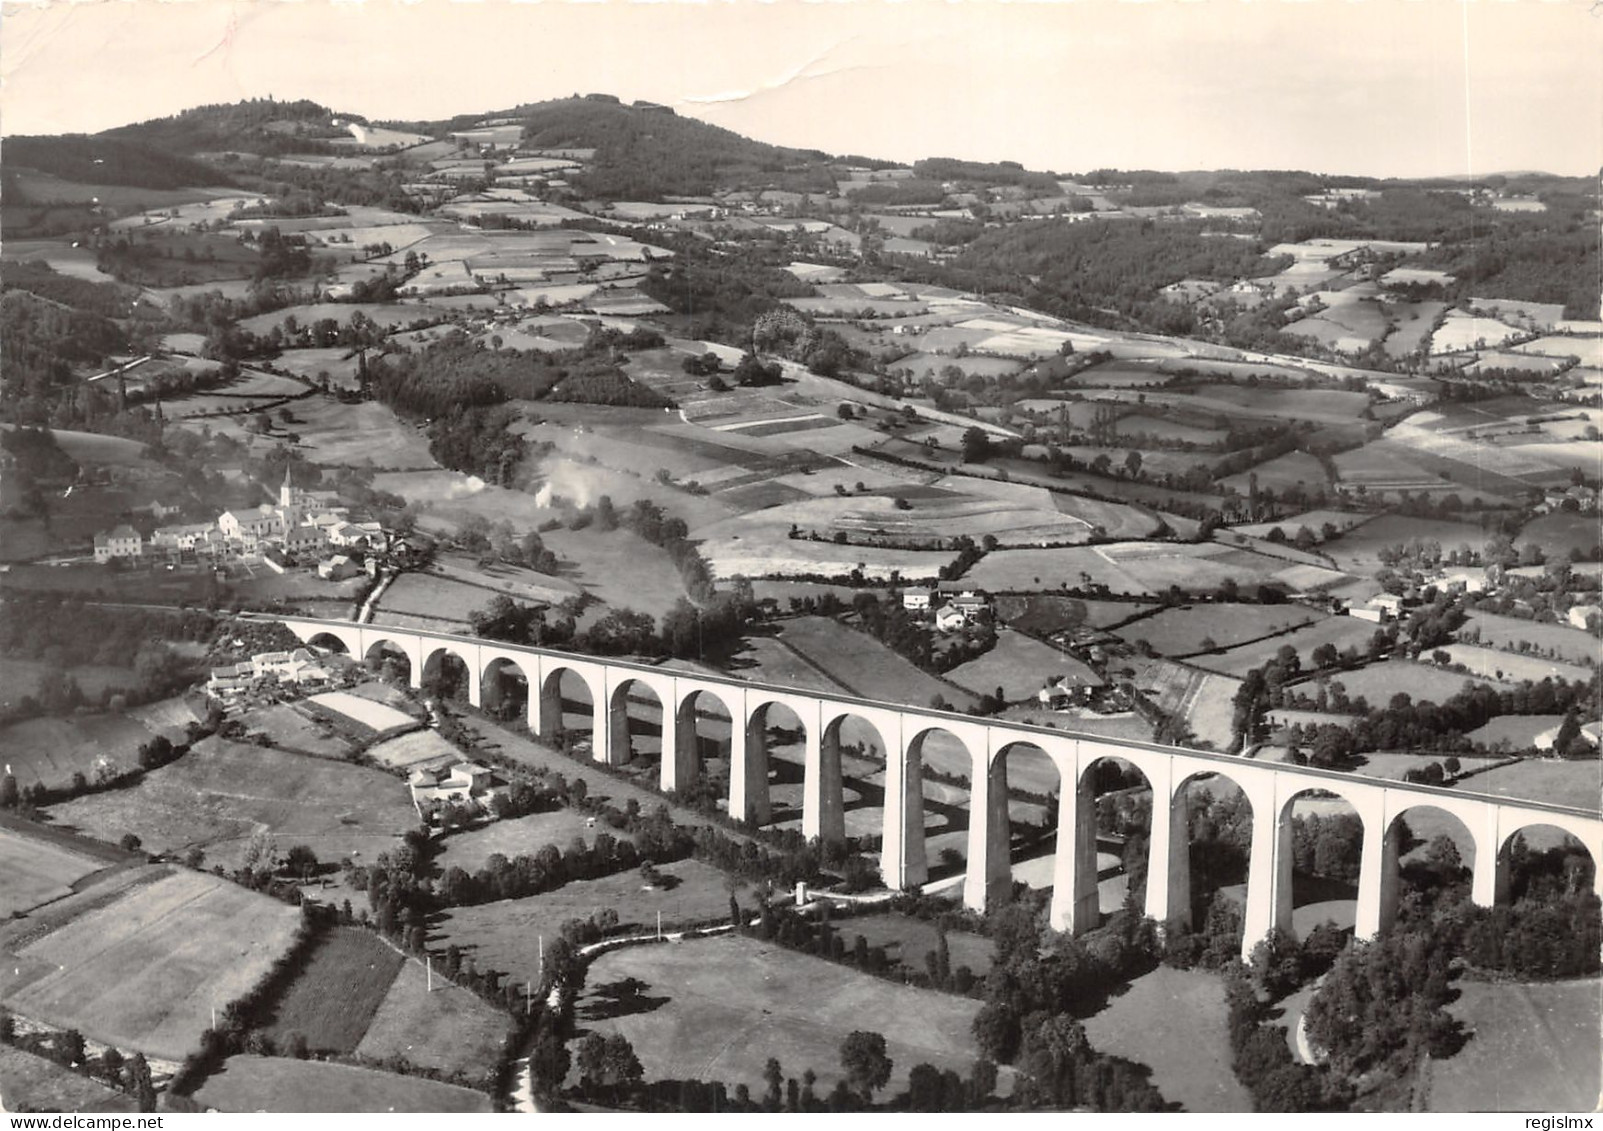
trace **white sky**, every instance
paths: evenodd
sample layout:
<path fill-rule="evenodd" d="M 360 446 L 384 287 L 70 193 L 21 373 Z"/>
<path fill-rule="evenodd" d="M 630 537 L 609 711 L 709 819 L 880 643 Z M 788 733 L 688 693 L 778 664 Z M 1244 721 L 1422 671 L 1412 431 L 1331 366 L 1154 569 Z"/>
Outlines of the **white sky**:
<path fill-rule="evenodd" d="M 1595 175 L 1603 164 L 1603 4 L 1574 0 L 1018 0 L 658 0 L 648 3 L 486 0 L 109 0 L 28 4 L 5 0 L 0 30 L 0 129 L 9 134 L 87 132 L 246 96 L 304 97 L 372 118 L 441 118 L 589 91 L 649 99 L 764 141 L 909 161 L 926 155 L 1008 160 L 1065 173 L 1096 168 L 1272 168 L 1403 176 L 1530 170 Z"/>

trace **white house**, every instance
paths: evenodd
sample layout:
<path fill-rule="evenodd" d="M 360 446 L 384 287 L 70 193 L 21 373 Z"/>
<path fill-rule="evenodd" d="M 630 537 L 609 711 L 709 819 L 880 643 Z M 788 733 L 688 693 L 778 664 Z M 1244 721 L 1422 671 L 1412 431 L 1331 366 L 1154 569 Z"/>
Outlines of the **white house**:
<path fill-rule="evenodd" d="M 116 558 L 137 558 L 143 555 L 143 540 L 138 531 L 124 523 L 107 532 L 94 535 L 94 556 L 97 563 L 104 563 Z"/>
<path fill-rule="evenodd" d="M 932 591 L 926 588 L 915 588 L 902 591 L 902 605 L 905 610 L 913 612 L 927 612 L 931 607 Z"/>
<path fill-rule="evenodd" d="M 936 612 L 935 617 L 936 626 L 939 631 L 946 632 L 956 631 L 969 623 L 968 615 L 949 602 Z"/>
<path fill-rule="evenodd" d="M 321 526 L 303 524 L 292 527 L 285 531 L 283 541 L 285 551 L 292 554 L 319 553 L 327 544 L 327 531 Z"/>

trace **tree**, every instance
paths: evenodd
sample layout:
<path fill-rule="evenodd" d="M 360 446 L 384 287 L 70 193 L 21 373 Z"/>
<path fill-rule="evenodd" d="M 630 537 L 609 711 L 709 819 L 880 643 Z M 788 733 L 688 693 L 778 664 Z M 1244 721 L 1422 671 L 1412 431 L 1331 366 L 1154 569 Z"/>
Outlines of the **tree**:
<path fill-rule="evenodd" d="M 763 1078 L 767 1086 L 764 1104 L 765 1110 L 778 1111 L 782 1103 L 782 1091 L 785 1080 L 780 1062 L 771 1056 L 766 1062 L 763 1073 Z"/>
<path fill-rule="evenodd" d="M 991 445 L 989 435 L 982 429 L 976 426 L 968 428 L 963 434 L 961 441 L 964 463 L 983 463 L 991 454 Z"/>
<path fill-rule="evenodd" d="M 1139 477 L 1143 461 L 1142 453 L 1135 449 L 1130 449 L 1127 454 L 1124 461 L 1124 465 L 1129 477 L 1133 479 Z"/>
<path fill-rule="evenodd" d="M 138 836 L 132 833 L 125 833 L 119 841 L 120 846 L 124 851 L 135 852 L 140 849 L 142 842 Z"/>
<path fill-rule="evenodd" d="M 16 808 L 20 795 L 17 781 L 13 773 L 7 772 L 0 779 L 0 808 Z"/>
<path fill-rule="evenodd" d="M 850 1084 L 857 1089 L 866 1102 L 872 1102 L 872 1095 L 888 1082 L 893 1065 L 886 1052 L 886 1043 L 882 1034 L 865 1031 L 852 1031 L 843 1041 L 840 1047 L 840 1062 Z"/>
<path fill-rule="evenodd" d="M 82 1033 L 74 1028 L 70 1028 L 56 1038 L 54 1046 L 59 1059 L 68 1066 L 76 1066 L 84 1063 L 86 1056 L 86 1044 Z"/>
<path fill-rule="evenodd" d="M 150 1113 L 156 1110 L 157 1098 L 149 1066 L 143 1054 L 136 1051 L 129 1064 L 129 1078 L 132 1092 L 140 1113 Z"/>
<path fill-rule="evenodd" d="M 285 859 L 285 866 L 293 873 L 299 875 L 302 880 L 308 879 L 315 874 L 319 866 L 319 861 L 313 850 L 308 845 L 296 845 L 289 850 Z"/>

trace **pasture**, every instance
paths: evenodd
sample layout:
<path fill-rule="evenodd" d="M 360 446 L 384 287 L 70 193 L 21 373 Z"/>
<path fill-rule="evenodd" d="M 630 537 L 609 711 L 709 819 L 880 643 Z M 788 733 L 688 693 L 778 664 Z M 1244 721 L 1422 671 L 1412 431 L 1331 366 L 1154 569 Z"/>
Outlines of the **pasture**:
<path fill-rule="evenodd" d="M 1218 653 L 1209 653 L 1193 657 L 1190 662 L 1201 668 L 1238 677 L 1275 659 L 1281 648 L 1289 646 L 1296 650 L 1304 670 L 1312 670 L 1311 654 L 1315 648 L 1326 643 L 1333 644 L 1339 652 L 1353 646 L 1361 653 L 1366 649 L 1376 627 L 1369 622 L 1347 617 L 1331 617 L 1285 634 L 1246 644 Z"/>
<path fill-rule="evenodd" d="M 510 1025 L 507 1015 L 479 998 L 473 992 L 450 983 L 436 972 L 431 993 L 424 964 L 408 959 L 402 964 L 356 1049 L 358 1056 L 386 1059 L 397 1055 L 416 1065 L 444 1072 L 462 1072 L 470 1079 L 483 1079 L 487 1084 Z"/>
<path fill-rule="evenodd" d="M 137 1109 L 136 1101 L 126 1093 L 64 1067 L 51 1060 L 10 1045 L 0 1045 L 0 1091 L 12 1111 L 111 1113 L 134 1113 Z"/>
<path fill-rule="evenodd" d="M 1494 718 L 1465 735 L 1470 741 L 1482 744 L 1491 749 L 1506 749 L 1510 751 L 1526 750 L 1534 747 L 1536 737 L 1545 732 L 1553 731 L 1562 723 L 1563 715 L 1513 715 Z"/>
<path fill-rule="evenodd" d="M 1584 631 L 1562 624 L 1543 623 L 1531 620 L 1476 611 L 1470 614 L 1467 622 L 1458 632 L 1465 642 L 1501 649 L 1517 649 L 1520 642 L 1530 642 L 1531 652 L 1585 667 L 1588 660 L 1596 660 L 1599 653 L 1599 641 Z"/>
<path fill-rule="evenodd" d="M 377 935 L 361 928 L 345 927 L 330 930 L 313 948 L 307 961 L 273 1009 L 272 1020 L 266 1031 L 278 1047 L 283 1048 L 293 1034 L 300 1033 L 313 1053 L 349 1054 L 357 1048 L 406 959 Z"/>
<path fill-rule="evenodd" d="M 1535 656 L 1453 642 L 1443 647 L 1454 663 L 1464 665 L 1477 679 L 1516 682 L 1524 680 L 1539 681 L 1546 678 L 1565 681 L 1589 681 L 1592 677 L 1594 669 Z"/>
<path fill-rule="evenodd" d="M 912 972 L 922 974 L 926 971 L 925 955 L 937 949 L 938 932 L 934 923 L 904 915 L 889 913 L 832 919 L 832 925 L 851 950 L 855 936 L 862 935 L 870 947 L 883 946 L 892 963 L 899 963 Z M 994 944 L 985 936 L 955 930 L 947 932 L 951 970 L 966 966 L 981 980 L 989 973 L 994 955 Z"/>
<path fill-rule="evenodd" d="M 600 821 L 595 822 L 577 809 L 564 807 L 555 810 L 530 814 L 522 817 L 499 820 L 443 838 L 436 861 L 441 870 L 456 866 L 472 873 L 481 869 L 492 855 L 500 854 L 511 860 L 521 855 L 534 856 L 544 845 L 553 844 L 564 851 L 578 838 L 592 845 L 598 834 L 605 833 L 619 840 L 629 840 L 629 835 Z"/>
<path fill-rule="evenodd" d="M 0 750 L 22 790 L 37 783 L 52 787 L 66 787 L 75 773 L 81 773 L 89 780 L 94 780 L 99 766 L 106 765 L 122 771 L 136 767 L 138 747 L 163 728 L 147 725 L 126 713 L 99 714 L 33 718 L 0 728 Z M 19 661 L 6 661 L 0 673 L 10 677 Z"/>
<path fill-rule="evenodd" d="M 1132 645 L 1144 640 L 1161 656 L 1185 656 L 1215 647 L 1224 648 L 1280 633 L 1321 619 L 1318 614 L 1298 605 L 1260 605 L 1225 603 L 1209 603 L 1165 609 L 1152 616 L 1129 622 L 1114 632 Z"/>
<path fill-rule="evenodd" d="M 1047 680 L 1055 674 L 1081 666 L 1077 659 L 1021 633 L 1003 627 L 998 630 L 996 644 L 990 651 L 947 672 L 945 678 L 979 695 L 990 694 L 1000 687 L 1005 701 L 1012 702 L 1033 698 Z"/>
<path fill-rule="evenodd" d="M 1574 549 L 1586 555 L 1592 554 L 1603 541 L 1603 529 L 1598 516 L 1559 511 L 1535 518 L 1522 529 L 1516 539 L 1516 545 L 1523 550 L 1528 545 L 1535 545 L 1543 549 L 1549 561 L 1566 559 Z"/>
<path fill-rule="evenodd" d="M 920 1062 L 966 1074 L 974 1056 L 969 1027 L 980 1003 L 933 991 L 898 986 L 829 962 L 745 937 L 719 937 L 674 945 L 631 948 L 606 954 L 593 963 L 577 1011 L 579 1025 L 592 1032 L 625 1034 L 640 1056 L 648 1078 L 718 1079 L 762 1091 L 762 1069 L 768 1057 L 777 1058 L 790 1075 L 816 1071 L 823 1094 L 841 1077 L 839 1043 L 853 1029 L 868 1028 L 883 1033 L 893 1066 L 887 1094 L 905 1089 L 910 1069 Z M 646 983 L 636 1005 L 619 1001 L 619 987 L 627 978 Z"/>
<path fill-rule="evenodd" d="M 415 727 L 418 721 L 411 715 L 370 697 L 345 691 L 331 691 L 312 696 L 303 702 L 308 708 L 333 715 L 340 725 L 351 728 L 357 733 L 377 735 L 390 731 Z"/>
<path fill-rule="evenodd" d="M 779 639 L 854 695 L 896 703 L 928 704 L 937 694 L 961 711 L 974 701 L 960 689 L 923 671 L 873 637 L 827 617 L 801 617 L 785 622 Z"/>
<path fill-rule="evenodd" d="M 422 1113 L 489 1113 L 492 1109 L 491 1098 L 484 1093 L 415 1076 L 402 1076 L 377 1070 L 320 1061 L 238 1055 L 227 1059 L 221 1072 L 211 1075 L 194 1095 L 199 1104 L 225 1112 L 324 1113 L 415 1112 Z"/>
<path fill-rule="evenodd" d="M 257 982 L 288 945 L 300 918 L 298 910 L 205 873 L 175 870 L 152 883 L 131 887 L 109 904 L 93 906 L 54 930 L 19 947 L 0 967 L 0 999 L 18 1012 L 56 1026 L 76 1028 L 97 1040 L 171 1060 L 179 1060 L 196 1045 L 214 1006 L 233 1000 Z M 13 975 L 4 975 L 3 966 L 13 966 Z"/>
<path fill-rule="evenodd" d="M 1386 547 L 1405 544 L 1415 539 L 1438 542 L 1447 551 L 1465 546 L 1479 550 L 1487 540 L 1486 533 L 1475 523 L 1428 519 L 1392 514 L 1382 514 L 1322 547 L 1323 552 L 1332 558 L 1341 570 L 1367 576 L 1380 567 L 1379 551 Z"/>
<path fill-rule="evenodd" d="M 1596 809 L 1603 794 L 1603 764 L 1596 759 L 1572 761 L 1526 759 L 1516 763 L 1495 768 L 1469 778 L 1462 787 L 1467 791 L 1519 799 Z"/>
<path fill-rule="evenodd" d="M 368 748 L 366 754 L 382 765 L 409 773 L 419 768 L 446 766 L 461 760 L 462 754 L 434 730 L 422 729 L 387 740 Z"/>
<path fill-rule="evenodd" d="M 339 734 L 331 722 L 310 717 L 294 704 L 281 703 L 250 711 L 242 719 L 248 734 L 264 733 L 274 746 L 290 752 L 309 756 L 336 759 L 345 757 L 352 750 L 352 744 Z"/>
<path fill-rule="evenodd" d="M 1352 700 L 1363 696 L 1373 708 L 1383 708 L 1398 693 L 1408 694 L 1415 702 L 1443 702 L 1462 691 L 1472 681 L 1469 677 L 1433 665 L 1400 659 L 1393 659 L 1380 663 L 1367 665 L 1357 669 L 1328 672 L 1329 683 L 1341 683 Z M 1367 645 L 1367 636 L 1356 645 L 1361 653 Z M 1353 620 L 1354 625 L 1368 623 Z M 1312 687 L 1304 686 L 1304 690 L 1312 691 Z M 1366 633 L 1374 627 L 1366 626 Z"/>
<path fill-rule="evenodd" d="M 1106 1007 L 1084 1021 L 1087 1038 L 1099 1052 L 1119 1056 L 1151 1067 L 1151 1082 L 1166 1099 L 1190 1112 L 1246 1112 L 1252 1110 L 1251 1096 L 1232 1072 L 1223 982 L 1216 974 L 1161 966 L 1131 981 L 1127 989 L 1113 997 Z"/>
<path fill-rule="evenodd" d="M 1322 465 L 1316 457 L 1305 452 L 1293 451 L 1259 464 L 1247 472 L 1219 480 L 1243 495 L 1247 495 L 1251 487 L 1249 476 L 1255 475 L 1260 488 L 1267 488 L 1278 493 L 1298 486 L 1307 492 L 1328 487 L 1328 478 Z"/>
<path fill-rule="evenodd" d="M 1235 742 L 1233 727 L 1233 698 L 1241 682 L 1230 677 L 1203 671 L 1191 666 L 1163 660 L 1133 660 L 1136 670 L 1135 685 L 1162 711 L 1184 719 L 1197 738 L 1220 750 L 1232 750 Z M 1070 727 L 1079 727 L 1077 719 Z"/>
<path fill-rule="evenodd" d="M 106 860 L 73 850 L 65 844 L 28 835 L 24 828 L 0 828 L 0 873 L 6 877 L 5 885 L 0 886 L 0 919 L 21 915 L 42 904 L 69 894 L 78 880 L 108 865 Z"/>
<path fill-rule="evenodd" d="M 1095 628 L 1111 628 L 1153 609 L 1153 605 L 1136 602 L 1112 601 L 1066 597 L 1049 594 L 1024 594 L 1000 596 L 995 603 L 998 619 L 1034 635 L 1047 635 L 1085 625 Z"/>
<path fill-rule="evenodd" d="M 430 948 L 457 944 L 479 970 L 492 969 L 505 972 L 512 983 L 522 985 L 538 980 L 540 938 L 555 938 L 562 924 L 571 918 L 587 918 L 609 907 L 618 913 L 621 924 L 639 934 L 654 929 L 660 911 L 665 931 L 681 924 L 727 917 L 729 894 L 725 873 L 694 860 L 683 860 L 660 866 L 659 872 L 671 878 L 672 887 L 645 888 L 637 871 L 624 872 L 593 880 L 574 881 L 541 895 L 447 910 L 430 926 Z M 737 893 L 742 905 L 755 910 L 755 896 L 749 887 Z"/>
<path fill-rule="evenodd" d="M 400 835 L 418 823 L 403 783 L 376 769 L 232 742 L 214 737 L 197 744 L 185 757 L 144 777 L 137 786 L 80 797 L 50 808 L 54 820 L 113 843 L 129 831 L 140 837 L 147 852 L 181 852 L 194 845 L 205 849 L 208 863 L 237 868 L 257 830 L 271 833 L 282 852 L 300 843 L 312 848 L 320 860 L 337 862 L 344 856 L 366 861 L 395 846 Z"/>
<path fill-rule="evenodd" d="M 1060 588 L 1072 590 L 1097 585 L 1106 586 L 1110 593 L 1131 596 L 1148 596 L 1153 590 L 1110 560 L 1101 547 L 1066 547 L 1062 548 L 1002 550 L 988 554 L 964 575 L 964 580 L 990 592 L 1015 593 Z"/>
<path fill-rule="evenodd" d="M 1468 1043 L 1451 1059 L 1430 1061 L 1424 1088 L 1426 1110 L 1441 1112 L 1528 1111 L 1594 1111 L 1603 1090 L 1603 985 L 1595 978 L 1547 983 L 1481 982 L 1462 979 L 1457 983 L 1460 996 L 1446 1007 L 1470 1035 Z"/>

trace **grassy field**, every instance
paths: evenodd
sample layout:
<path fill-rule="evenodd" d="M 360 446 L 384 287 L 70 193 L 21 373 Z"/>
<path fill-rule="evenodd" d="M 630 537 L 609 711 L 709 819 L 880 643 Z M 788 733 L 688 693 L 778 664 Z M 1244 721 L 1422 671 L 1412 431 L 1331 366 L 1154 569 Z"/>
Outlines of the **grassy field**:
<path fill-rule="evenodd" d="M 1296 649 L 1305 670 L 1312 667 L 1311 655 L 1314 649 L 1325 643 L 1331 643 L 1340 651 L 1350 646 L 1362 652 L 1368 645 L 1376 626 L 1368 622 L 1349 617 L 1331 617 L 1289 633 L 1233 648 L 1219 654 L 1210 653 L 1193 657 L 1191 661 L 1196 666 L 1228 675 L 1239 676 L 1274 659 L 1281 648 L 1289 645 Z"/>
<path fill-rule="evenodd" d="M 626 1035 L 641 1058 L 647 1078 L 717 1079 L 762 1091 L 762 1069 L 768 1056 L 778 1059 L 787 1074 L 799 1076 L 809 1068 L 819 1075 L 818 1091 L 826 1094 L 840 1077 L 839 1043 L 853 1029 L 866 1028 L 883 1033 L 893 1066 L 887 1094 L 904 1090 L 910 1069 L 922 1061 L 966 1074 L 975 1054 L 968 1028 L 980 1003 L 936 992 L 893 985 L 851 969 L 748 938 L 723 937 L 667 946 L 630 948 L 603 956 L 592 965 L 577 1015 L 583 1030 Z M 628 977 L 647 983 L 638 1004 L 619 1003 L 617 986 Z"/>
<path fill-rule="evenodd" d="M 1472 1035 L 1468 1043 L 1452 1059 L 1430 1062 L 1425 1109 L 1440 1112 L 1502 1111 L 1596 1111 L 1603 1084 L 1603 1014 L 1603 986 L 1595 977 L 1576 981 L 1531 984 L 1458 981 L 1459 997 L 1447 1009 Z"/>
<path fill-rule="evenodd" d="M 990 694 L 1001 686 L 1006 701 L 1013 702 L 1033 698 L 1049 677 L 1082 666 L 1080 661 L 1030 637 L 1004 627 L 998 630 L 996 645 L 985 654 L 946 673 L 946 678 L 979 695 Z"/>
<path fill-rule="evenodd" d="M 0 886 L 0 919 L 20 915 L 41 904 L 68 894 L 76 881 L 107 866 L 107 861 L 71 850 L 63 845 L 7 829 L 0 829 L 0 875 L 5 875 L 5 884 Z"/>
<path fill-rule="evenodd" d="M 1460 636 L 1471 642 L 1499 649 L 1516 648 L 1521 641 L 1528 641 L 1536 653 L 1578 665 L 1584 665 L 1588 659 L 1597 660 L 1600 646 L 1598 640 L 1582 630 L 1559 624 L 1548 624 L 1519 618 L 1479 612 L 1470 613 L 1467 623 L 1460 630 Z"/>
<path fill-rule="evenodd" d="M 0 728 L 0 748 L 21 789 L 38 782 L 53 786 L 67 785 L 75 771 L 93 779 L 96 763 L 103 758 L 124 769 L 136 764 L 138 746 L 159 733 L 176 742 L 185 724 L 196 717 L 181 697 L 148 704 L 122 712 L 32 719 Z"/>
<path fill-rule="evenodd" d="M 1309 623 L 1319 618 L 1317 614 L 1299 605 L 1255 605 L 1219 603 L 1172 608 L 1123 626 L 1114 633 L 1128 642 L 1147 641 L 1158 654 L 1166 656 L 1185 656 L 1205 649 L 1205 641 L 1212 640 L 1216 646 L 1226 648 Z"/>
<path fill-rule="evenodd" d="M 780 638 L 785 644 L 818 667 L 852 693 L 863 697 L 893 702 L 926 705 L 938 694 L 961 711 L 970 705 L 971 699 L 963 691 L 924 672 L 874 638 L 827 617 L 801 617 L 785 622 Z"/>
<path fill-rule="evenodd" d="M 1161 660 L 1139 660 L 1136 685 L 1164 712 L 1184 718 L 1198 740 L 1210 743 L 1217 750 L 1231 749 L 1235 737 L 1233 729 L 1233 700 L 1241 682 L 1231 677 L 1203 671 L 1187 665 Z"/>
<path fill-rule="evenodd" d="M 447 765 L 461 760 L 462 754 L 435 731 L 424 729 L 405 734 L 370 747 L 366 753 L 383 765 L 410 771 L 419 767 Z"/>
<path fill-rule="evenodd" d="M 555 938 L 561 925 L 570 918 L 586 918 L 608 907 L 618 912 L 622 923 L 642 931 L 654 928 L 660 911 L 665 929 L 677 924 L 727 915 L 729 894 L 723 873 L 698 861 L 686 860 L 662 866 L 659 871 L 680 881 L 670 889 L 645 890 L 637 872 L 621 873 L 599 879 L 573 882 L 541 895 L 449 910 L 430 926 L 430 948 L 455 944 L 483 970 L 489 968 L 508 973 L 514 983 L 527 983 L 538 978 L 540 937 Z M 755 895 L 749 887 L 738 893 L 743 906 L 756 909 Z"/>
<path fill-rule="evenodd" d="M 1332 673 L 1330 682 L 1340 682 L 1351 698 L 1364 697 L 1372 707 L 1383 707 L 1399 692 L 1408 694 L 1416 701 L 1441 702 L 1459 693 L 1467 683 L 1476 682 L 1464 675 L 1430 665 L 1403 660 L 1392 660 L 1379 664 L 1372 664 L 1356 670 Z"/>
<path fill-rule="evenodd" d="M 480 870 L 491 855 L 500 854 L 511 860 L 520 855 L 534 855 L 546 844 L 554 844 L 565 851 L 577 836 L 592 844 L 597 834 L 605 832 L 617 839 L 630 839 L 627 834 L 599 822 L 592 826 L 588 817 L 576 809 L 562 808 L 553 811 L 493 822 L 478 828 L 454 834 L 444 839 L 436 863 L 441 870 L 457 865 L 472 873 Z"/>
<path fill-rule="evenodd" d="M 1557 680 L 1586 682 L 1592 678 L 1594 669 L 1540 657 L 1457 643 L 1453 643 L 1442 648 L 1451 656 L 1454 663 L 1463 665 L 1478 678 L 1483 680 L 1538 681 L 1550 677 Z"/>
<path fill-rule="evenodd" d="M 998 597 L 995 604 L 998 619 L 1016 628 L 1034 635 L 1046 635 L 1083 626 L 1106 628 L 1122 623 L 1156 607 L 1148 603 L 1089 600 L 1045 594 L 1028 594 Z"/>
<path fill-rule="evenodd" d="M 901 963 L 918 974 L 926 972 L 925 955 L 937 949 L 937 930 L 933 923 L 907 916 L 887 913 L 833 920 L 834 928 L 851 950 L 856 936 L 862 935 L 870 946 L 884 946 L 891 961 Z M 948 941 L 951 969 L 967 965 L 977 978 L 984 978 L 990 971 L 994 955 L 994 947 L 991 941 L 983 936 L 957 931 L 948 931 Z"/>
<path fill-rule="evenodd" d="M 136 1101 L 127 1094 L 61 1066 L 48 1059 L 11 1046 L 0 1045 L 0 1091 L 10 1111 L 134 1113 L 137 1109 Z"/>
<path fill-rule="evenodd" d="M 42 937 L 25 942 L 0 965 L 0 995 L 9 1008 L 54 1025 L 75 1027 L 98 1040 L 168 1059 L 182 1059 L 210 1021 L 210 1009 L 234 999 L 256 983 L 289 942 L 299 920 L 298 910 L 205 873 L 181 871 L 127 890 L 110 904 L 94 906 Z"/>
<path fill-rule="evenodd" d="M 1543 759 L 1524 761 L 1490 770 L 1467 779 L 1463 785 L 1464 790 L 1498 796 L 1596 809 L 1603 791 L 1603 764 L 1596 760 L 1560 761 Z"/>
<path fill-rule="evenodd" d="M 428 1080 L 340 1064 L 243 1055 L 228 1058 L 223 1071 L 208 1078 L 194 1096 L 201 1105 L 227 1112 L 325 1113 L 346 1112 L 378 1112 L 475 1113 L 492 1111 L 491 1098 L 484 1093 Z"/>
<path fill-rule="evenodd" d="M 349 1054 L 357 1048 L 406 959 L 372 932 L 357 928 L 336 928 L 319 941 L 305 967 L 276 1006 L 268 1032 L 281 1049 L 293 1033 L 299 1033 L 313 1052 Z"/>
<path fill-rule="evenodd" d="M 1487 540 L 1487 535 L 1477 524 L 1427 519 L 1391 514 L 1383 514 L 1324 546 L 1323 551 L 1331 557 L 1340 569 L 1365 575 L 1373 573 L 1380 565 L 1378 552 L 1385 547 L 1404 544 L 1415 538 L 1439 542 L 1445 550 L 1459 549 L 1463 544 L 1479 550 Z"/>
<path fill-rule="evenodd" d="M 1246 1112 L 1253 1109 L 1250 1096 L 1231 1070 L 1223 983 L 1216 975 L 1198 970 L 1187 971 L 1162 966 L 1132 981 L 1128 989 L 1114 997 L 1108 1006 L 1085 1022 L 1086 1035 L 1098 1051 L 1123 1057 L 1152 1067 L 1151 1081 L 1166 1099 L 1190 1112 Z"/>
<path fill-rule="evenodd" d="M 342 758 L 352 750 L 352 743 L 341 736 L 331 724 L 310 718 L 292 704 L 284 703 L 250 711 L 241 718 L 248 733 L 265 733 L 274 745 L 290 752 L 325 758 Z"/>
<path fill-rule="evenodd" d="M 1596 549 L 1603 537 L 1603 530 L 1596 515 L 1562 512 L 1537 517 L 1524 527 L 1516 539 L 1516 546 L 1522 549 L 1528 544 L 1539 545 L 1546 553 L 1550 561 L 1567 559 L 1571 549 L 1579 548 L 1588 554 Z"/>
<path fill-rule="evenodd" d="M 50 809 L 53 820 L 115 843 L 126 831 L 139 835 L 147 852 L 176 852 L 195 845 L 205 849 L 208 863 L 237 867 L 253 835 L 260 829 L 272 833 L 283 851 L 301 843 L 311 847 L 320 860 L 337 862 L 346 855 L 363 862 L 394 846 L 399 835 L 418 823 L 403 784 L 382 771 L 213 738 L 203 740 L 181 759 L 147 776 L 135 787 L 80 797 Z"/>
<path fill-rule="evenodd" d="M 470 1078 L 489 1078 L 509 1026 L 507 1016 L 467 990 L 451 984 L 436 974 L 433 991 L 429 992 L 427 972 L 421 963 L 408 959 L 401 967 L 356 1049 L 358 1055 L 382 1059 L 401 1055 L 413 1064 L 446 1072 L 465 1072 Z"/>
<path fill-rule="evenodd" d="M 1537 735 L 1556 728 L 1562 723 L 1563 715 L 1512 715 L 1495 718 L 1466 734 L 1470 741 L 1485 744 L 1488 748 L 1497 749 L 1500 743 L 1506 743 L 1509 750 L 1518 751 L 1531 748 Z"/>

